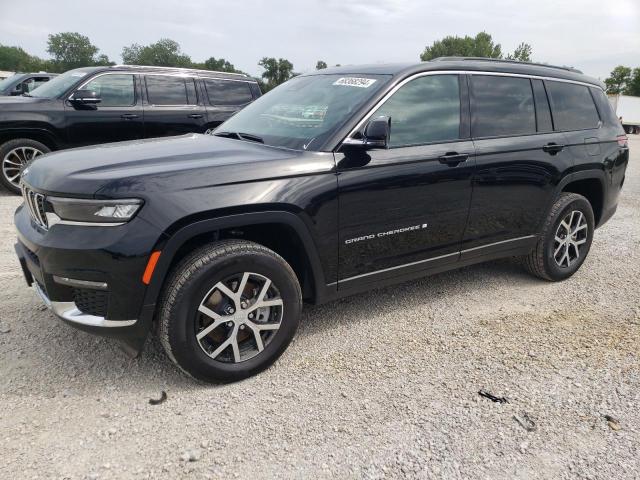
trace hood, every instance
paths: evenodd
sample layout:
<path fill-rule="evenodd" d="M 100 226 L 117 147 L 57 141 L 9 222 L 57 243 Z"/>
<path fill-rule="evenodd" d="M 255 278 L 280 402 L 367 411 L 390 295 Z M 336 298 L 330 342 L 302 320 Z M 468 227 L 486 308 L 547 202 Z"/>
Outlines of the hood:
<path fill-rule="evenodd" d="M 45 98 L 41 98 L 22 96 L 0 96 L 0 121 L 15 120 L 16 118 L 12 115 L 18 112 L 24 112 L 26 113 L 37 112 L 43 109 L 47 110 L 47 109 L 51 108 L 51 102 L 58 102 L 58 100 Z"/>
<path fill-rule="evenodd" d="M 85 196 L 124 196 L 131 195 L 143 197 L 153 192 L 205 188 L 212 186 L 333 171 L 334 165 L 333 154 L 286 150 L 251 142 L 199 134 L 189 134 L 184 136 L 115 143 L 56 152 L 37 158 L 24 170 L 23 179 L 28 185 L 50 194 Z"/>

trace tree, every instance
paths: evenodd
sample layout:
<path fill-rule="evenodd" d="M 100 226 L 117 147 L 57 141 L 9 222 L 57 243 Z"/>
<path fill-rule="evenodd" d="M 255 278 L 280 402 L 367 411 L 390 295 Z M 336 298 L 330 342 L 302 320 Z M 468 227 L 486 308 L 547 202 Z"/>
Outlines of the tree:
<path fill-rule="evenodd" d="M 262 77 L 264 80 L 264 87 L 263 91 L 265 92 L 285 82 L 293 76 L 293 69 L 294 67 L 292 63 L 285 59 L 277 59 L 273 57 L 263 57 L 258 64 L 258 65 L 266 70 L 262 73 Z"/>
<path fill-rule="evenodd" d="M 428 61 L 440 57 L 456 56 L 469 57 L 478 57 L 502 59 L 503 57 L 501 45 L 494 43 L 491 35 L 485 32 L 480 32 L 475 37 L 467 36 L 463 37 L 449 36 L 435 42 L 424 50 L 420 57 L 422 61 Z M 507 55 L 507 59 L 527 62 L 531 60 L 532 46 L 522 41 L 513 53 Z"/>
<path fill-rule="evenodd" d="M 223 58 L 217 59 L 215 57 L 211 57 L 201 64 L 193 64 L 194 68 L 198 68 L 215 71 L 235 73 L 242 73 L 235 68 L 235 66 L 228 61 Z"/>
<path fill-rule="evenodd" d="M 607 93 L 612 94 L 619 94 L 625 92 L 625 88 L 631 79 L 632 69 L 621 65 L 614 68 L 614 69 L 611 73 L 609 78 L 605 79 L 604 84 L 605 82 Z"/>
<path fill-rule="evenodd" d="M 146 46 L 142 46 L 138 44 L 133 44 L 128 47 L 124 47 L 122 51 L 122 56 L 124 64 L 176 67 L 189 67 L 192 65 L 191 58 L 187 55 L 182 53 L 179 44 L 173 40 L 165 38 Z"/>
<path fill-rule="evenodd" d="M 627 83 L 624 93 L 626 95 L 636 96 L 640 96 L 640 68 L 635 68 L 632 73 Z"/>
<path fill-rule="evenodd" d="M 29 54 L 20 47 L 0 45 L 0 70 L 19 72 L 33 72 L 47 69 L 47 62 L 44 60 Z"/>
<path fill-rule="evenodd" d="M 321 60 L 318 60 L 316 66 L 316 70 L 320 70 L 325 69 L 328 67 L 327 63 Z"/>
<path fill-rule="evenodd" d="M 507 55 L 507 59 L 520 61 L 525 62 L 530 62 L 531 60 L 532 47 L 528 44 L 523 42 L 519 44 L 519 45 L 512 54 Z"/>
<path fill-rule="evenodd" d="M 485 57 L 492 58 L 502 58 L 501 48 L 500 44 L 494 44 L 491 35 L 485 32 L 480 32 L 474 37 L 467 36 L 463 37 L 452 36 L 448 36 L 440 40 L 435 41 L 430 47 L 426 47 L 420 57 L 422 61 L 427 61 L 438 57 L 455 56 Z"/>
<path fill-rule="evenodd" d="M 63 32 L 56 34 L 50 34 L 48 37 L 48 44 L 47 51 L 53 57 L 51 61 L 53 69 L 60 71 L 64 71 L 75 68 L 100 64 L 110 64 L 108 57 L 104 55 L 97 56 L 99 49 L 91 43 L 88 37 L 75 32 Z"/>

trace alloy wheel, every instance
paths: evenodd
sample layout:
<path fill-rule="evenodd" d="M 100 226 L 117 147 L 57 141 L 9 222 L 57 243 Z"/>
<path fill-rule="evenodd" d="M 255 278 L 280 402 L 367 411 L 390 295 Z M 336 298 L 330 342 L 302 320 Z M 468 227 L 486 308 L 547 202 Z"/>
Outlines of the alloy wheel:
<path fill-rule="evenodd" d="M 568 268 L 580 258 L 582 246 L 587 242 L 588 234 L 588 227 L 585 215 L 580 210 L 573 210 L 565 216 L 558 226 L 555 234 L 554 243 L 554 259 L 557 265 L 563 268 Z"/>
<path fill-rule="evenodd" d="M 281 325 L 283 313 L 283 301 L 277 288 L 269 278 L 259 274 L 248 272 L 242 272 L 217 283 L 205 295 L 198 308 L 196 323 L 196 338 L 203 351 L 214 360 L 226 363 L 237 363 L 245 361 L 259 354 L 272 341 Z"/>
<path fill-rule="evenodd" d="M 9 182 L 17 187 L 19 186 L 20 176 L 21 172 L 29 161 L 43 154 L 43 152 L 33 147 L 17 147 L 8 152 L 4 157 L 2 161 L 2 172 L 4 176 Z"/>

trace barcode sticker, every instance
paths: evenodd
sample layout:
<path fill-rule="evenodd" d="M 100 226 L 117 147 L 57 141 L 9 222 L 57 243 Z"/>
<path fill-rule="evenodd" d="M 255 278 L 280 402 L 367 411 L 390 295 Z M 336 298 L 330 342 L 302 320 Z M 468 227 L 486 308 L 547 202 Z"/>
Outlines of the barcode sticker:
<path fill-rule="evenodd" d="M 346 86 L 356 87 L 363 88 L 367 88 L 377 81 L 374 79 L 354 77 L 343 77 L 334 82 L 333 85 Z"/>

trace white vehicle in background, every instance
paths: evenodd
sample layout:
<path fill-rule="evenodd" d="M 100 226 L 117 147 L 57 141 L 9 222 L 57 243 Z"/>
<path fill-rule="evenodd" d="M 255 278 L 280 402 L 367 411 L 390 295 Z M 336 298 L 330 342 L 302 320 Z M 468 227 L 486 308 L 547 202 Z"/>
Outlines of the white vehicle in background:
<path fill-rule="evenodd" d="M 618 118 L 621 118 L 621 122 L 627 134 L 634 134 L 640 133 L 640 97 L 635 96 L 617 95 L 609 95 L 609 99 L 612 104 Z"/>

